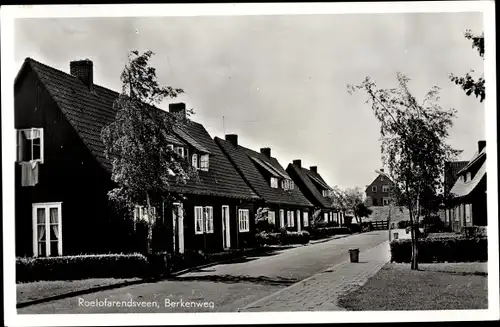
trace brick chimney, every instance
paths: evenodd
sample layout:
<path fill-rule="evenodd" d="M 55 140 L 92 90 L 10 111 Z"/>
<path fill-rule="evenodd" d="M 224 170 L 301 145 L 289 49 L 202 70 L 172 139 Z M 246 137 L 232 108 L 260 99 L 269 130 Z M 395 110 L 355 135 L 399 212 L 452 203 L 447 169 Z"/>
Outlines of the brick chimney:
<path fill-rule="evenodd" d="M 225 136 L 225 140 L 232 144 L 233 146 L 237 147 L 238 145 L 238 135 L 236 134 L 228 134 Z"/>
<path fill-rule="evenodd" d="M 301 160 L 293 160 L 293 164 L 300 168 L 301 168 Z"/>
<path fill-rule="evenodd" d="M 317 166 L 310 166 L 310 171 L 317 174 Z"/>
<path fill-rule="evenodd" d="M 73 61 L 70 62 L 70 74 L 76 77 L 82 81 L 88 87 L 90 91 L 93 91 L 93 62 L 88 59 L 83 60 Z"/>
<path fill-rule="evenodd" d="M 482 141 L 478 141 L 478 151 L 480 152 L 484 149 L 486 145 L 486 141 L 484 140 L 480 140 Z"/>
<path fill-rule="evenodd" d="M 384 168 L 382 168 L 381 167 L 380 172 L 384 172 Z"/>
<path fill-rule="evenodd" d="M 260 150 L 261 154 L 265 155 L 266 157 L 271 158 L 271 149 L 269 148 L 261 148 Z"/>
<path fill-rule="evenodd" d="M 186 119 L 186 104 L 182 102 L 178 102 L 180 103 L 173 103 L 169 104 L 169 112 L 175 115 L 179 116 L 179 118 L 184 119 Z"/>

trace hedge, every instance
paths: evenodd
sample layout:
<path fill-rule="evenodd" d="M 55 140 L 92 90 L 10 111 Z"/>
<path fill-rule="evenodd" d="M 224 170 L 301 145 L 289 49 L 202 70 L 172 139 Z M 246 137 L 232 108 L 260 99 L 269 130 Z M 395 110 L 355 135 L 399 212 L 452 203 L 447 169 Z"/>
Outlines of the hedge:
<path fill-rule="evenodd" d="M 350 234 L 352 233 L 350 229 L 346 227 L 324 227 L 320 228 L 310 227 L 306 227 L 305 230 L 306 230 L 310 233 L 311 239 L 318 239 L 325 238 L 336 235 L 346 234 Z"/>
<path fill-rule="evenodd" d="M 487 238 L 480 238 L 435 237 L 431 238 L 420 239 L 418 245 L 418 262 L 424 263 L 443 262 L 480 262 L 487 261 Z M 391 256 L 391 261 L 399 263 L 409 263 L 411 260 L 411 239 L 401 239 L 390 242 Z"/>
<path fill-rule="evenodd" d="M 283 231 L 277 232 L 263 232 L 256 234 L 256 240 L 257 244 L 262 245 L 279 245 L 302 244 L 307 244 L 311 238 L 310 233 L 306 231 L 295 232 Z"/>
<path fill-rule="evenodd" d="M 485 226 L 467 226 L 461 228 L 461 233 L 467 237 L 487 237 L 487 227 Z"/>
<path fill-rule="evenodd" d="M 121 278 L 142 277 L 146 275 L 148 271 L 148 262 L 146 257 L 141 254 L 104 254 L 100 255 L 83 255 L 69 256 L 47 257 L 24 257 L 16 258 L 16 282 L 29 282 L 45 280 L 72 280 L 92 278 Z"/>

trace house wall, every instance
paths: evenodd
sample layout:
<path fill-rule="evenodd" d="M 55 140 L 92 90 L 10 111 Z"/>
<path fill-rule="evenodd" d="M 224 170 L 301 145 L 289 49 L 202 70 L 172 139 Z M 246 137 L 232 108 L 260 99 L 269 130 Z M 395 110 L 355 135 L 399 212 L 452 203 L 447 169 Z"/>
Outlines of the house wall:
<path fill-rule="evenodd" d="M 15 163 L 16 256 L 33 256 L 32 219 L 32 203 L 62 202 L 62 235 L 64 255 L 86 253 L 101 253 L 120 249 L 125 252 L 130 243 L 125 235 L 129 233 L 128 228 L 110 209 L 106 192 L 112 188 L 110 177 L 91 154 L 55 103 L 34 72 L 28 69 L 21 75 L 15 88 L 15 129 L 38 127 L 44 127 L 44 163 L 39 166 L 39 183 L 33 187 L 21 187 L 21 167 Z"/>
<path fill-rule="evenodd" d="M 385 177 L 381 175 L 379 175 L 367 188 L 365 192 L 367 197 L 367 206 L 383 206 L 383 198 L 388 198 L 390 194 L 387 192 L 382 192 L 382 186 L 385 185 L 391 186 L 392 182 Z M 374 186 L 378 187 L 376 191 L 373 191 L 372 188 Z"/>
<path fill-rule="evenodd" d="M 226 198 L 203 196 L 191 196 L 187 195 L 187 199 L 183 203 L 183 207 L 185 212 L 184 225 L 184 237 L 185 251 L 195 251 L 202 250 L 206 252 L 219 252 L 224 250 L 223 245 L 222 206 L 228 204 L 230 215 L 230 248 L 241 248 L 254 246 L 255 222 L 255 218 L 254 204 L 250 202 Z M 213 233 L 195 234 L 195 206 L 211 206 L 213 209 Z M 238 209 L 249 209 L 249 218 L 250 232 L 239 232 Z M 169 221 L 171 225 L 171 212 L 168 213 Z"/>
<path fill-rule="evenodd" d="M 304 212 L 309 212 L 308 219 L 309 225 L 311 224 L 312 214 L 311 208 L 304 207 L 300 206 L 287 205 L 283 204 L 267 204 L 260 202 L 255 204 L 255 212 L 257 212 L 258 208 L 268 208 L 270 210 L 275 212 L 275 227 L 278 229 L 285 228 L 289 231 L 299 231 L 299 219 L 300 221 L 300 230 L 304 230 L 304 222 L 303 218 L 304 216 Z M 294 226 L 292 227 L 287 225 L 287 211 L 294 211 Z M 280 211 L 282 208 L 284 211 L 284 225 L 281 224 L 280 219 Z M 301 211 L 298 217 L 297 215 L 297 210 Z"/>

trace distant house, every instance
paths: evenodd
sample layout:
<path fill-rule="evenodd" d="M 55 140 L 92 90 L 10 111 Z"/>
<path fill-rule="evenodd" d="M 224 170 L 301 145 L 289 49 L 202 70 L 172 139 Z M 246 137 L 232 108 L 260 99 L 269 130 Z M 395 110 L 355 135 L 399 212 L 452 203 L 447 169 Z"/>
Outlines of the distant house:
<path fill-rule="evenodd" d="M 304 227 L 309 226 L 313 205 L 302 193 L 285 170 L 275 158 L 271 156 L 271 148 L 262 148 L 259 152 L 249 149 L 238 144 L 238 136 L 233 134 L 226 135 L 225 140 L 216 137 L 215 140 L 232 163 L 236 169 L 251 188 L 262 200 L 256 204 L 255 211 L 261 208 L 268 208 L 268 218 L 272 224 L 278 228 L 285 228 L 288 230 L 299 231 Z"/>
<path fill-rule="evenodd" d="M 132 219 L 126 219 L 111 206 L 106 193 L 116 186 L 111 179 L 111 163 L 105 158 L 104 147 L 100 134 L 103 128 L 114 120 L 116 112 L 112 105 L 119 94 L 93 82 L 93 62 L 88 60 L 70 62 L 70 75 L 27 57 L 14 82 L 15 98 L 15 128 L 17 132 L 18 157 L 15 166 L 15 202 L 16 256 L 45 256 L 136 251 L 130 236 L 134 231 L 129 222 L 147 218 L 143 207 L 137 206 Z M 163 221 L 170 231 L 165 240 L 177 252 L 192 250 L 216 251 L 229 248 L 243 246 L 245 241 L 251 241 L 250 228 L 254 200 L 259 198 L 246 184 L 201 124 L 192 121 L 183 128 L 175 131 L 171 136 L 171 143 L 165 145 L 173 148 L 199 170 L 199 181 L 191 180 L 186 184 L 171 185 L 170 191 L 182 196 L 184 200 L 169 207 L 162 203 L 157 207 L 156 216 Z M 170 112 L 185 114 L 185 104 L 179 103 L 170 105 Z"/>
<path fill-rule="evenodd" d="M 450 191 L 452 198 L 448 203 L 446 213 L 447 221 L 451 222 L 452 229 L 459 232 L 462 226 L 487 226 L 486 177 L 486 141 L 478 141 L 478 151 L 468 163 L 456 173 L 457 179 Z"/>
<path fill-rule="evenodd" d="M 393 185 L 392 181 L 389 177 L 384 171 L 384 169 L 380 169 L 377 173 L 377 177 L 367 186 L 365 191 L 366 195 L 366 205 L 370 207 L 371 206 L 388 206 L 391 201 L 390 190 Z"/>
<path fill-rule="evenodd" d="M 294 160 L 293 163 L 289 164 L 286 170 L 288 174 L 306 197 L 315 207 L 314 212 L 315 215 L 320 215 L 325 222 L 330 222 L 334 221 L 338 223 L 341 222 L 339 210 L 335 210 L 331 197 L 333 191 L 331 187 L 326 183 L 317 170 L 317 166 L 312 166 L 308 169 L 302 167 L 301 160 Z"/>

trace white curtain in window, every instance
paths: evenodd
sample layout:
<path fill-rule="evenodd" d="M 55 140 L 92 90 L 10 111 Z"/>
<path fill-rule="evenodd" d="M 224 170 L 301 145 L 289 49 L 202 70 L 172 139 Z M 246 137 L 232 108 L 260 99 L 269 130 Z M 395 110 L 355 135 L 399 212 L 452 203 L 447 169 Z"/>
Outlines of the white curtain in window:
<path fill-rule="evenodd" d="M 37 227 L 38 235 L 38 241 L 40 241 L 44 240 L 46 226 L 45 209 L 38 209 L 37 212 L 37 217 L 38 229 Z"/>
<path fill-rule="evenodd" d="M 58 214 L 58 209 L 56 208 L 50 208 L 50 222 L 52 230 L 57 240 L 59 239 L 59 233 Z M 53 241 L 55 240 L 50 240 Z"/>

